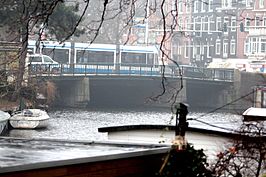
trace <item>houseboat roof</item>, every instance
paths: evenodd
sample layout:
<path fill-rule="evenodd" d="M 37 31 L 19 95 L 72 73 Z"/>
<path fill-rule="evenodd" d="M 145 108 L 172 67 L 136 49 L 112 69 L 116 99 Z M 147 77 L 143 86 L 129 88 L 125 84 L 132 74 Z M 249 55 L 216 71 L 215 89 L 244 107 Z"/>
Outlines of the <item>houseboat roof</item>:
<path fill-rule="evenodd" d="M 148 155 L 153 155 L 165 153 L 169 152 L 170 146 L 162 145 L 155 145 L 150 144 L 148 145 L 140 144 L 118 143 L 110 142 L 76 141 L 53 140 L 49 139 L 27 139 L 4 137 L 0 137 L 0 174 L 21 171 L 32 170 L 46 168 L 51 168 L 62 166 L 97 162 L 137 157 Z"/>
<path fill-rule="evenodd" d="M 128 125 L 118 126 L 104 127 L 98 128 L 98 131 L 101 132 L 118 132 L 122 131 L 139 130 L 144 130 L 142 129 L 149 130 L 175 130 L 176 126 L 174 125 L 150 125 L 152 124 L 148 125 L 146 124 L 144 125 Z M 189 127 L 188 126 L 187 131 L 200 133 L 205 134 L 213 134 L 222 136 L 227 137 L 231 137 L 235 135 L 233 132 L 228 132 L 215 130 L 199 128 L 195 127 Z"/>
<path fill-rule="evenodd" d="M 266 120 L 266 108 L 259 108 L 251 107 L 249 108 L 242 114 L 244 118 L 244 121 L 261 121 Z"/>

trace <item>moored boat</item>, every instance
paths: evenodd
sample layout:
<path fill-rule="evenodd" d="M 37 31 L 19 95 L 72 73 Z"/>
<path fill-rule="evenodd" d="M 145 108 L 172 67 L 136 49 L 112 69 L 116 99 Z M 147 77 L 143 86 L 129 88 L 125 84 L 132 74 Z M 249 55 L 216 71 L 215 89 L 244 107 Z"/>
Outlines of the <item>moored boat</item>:
<path fill-rule="evenodd" d="M 7 124 L 10 117 L 10 114 L 7 113 L 3 111 L 0 111 L 0 136 L 2 134 L 7 127 Z"/>
<path fill-rule="evenodd" d="M 46 111 L 39 109 L 25 109 L 19 112 L 13 114 L 15 115 L 12 115 L 9 121 L 11 126 L 14 128 L 28 129 L 43 128 L 47 127 L 48 125 L 49 116 Z"/>
<path fill-rule="evenodd" d="M 242 114 L 244 118 L 244 121 L 265 121 L 266 119 L 266 108 L 261 108 L 252 107 L 248 108 L 247 110 L 245 110 L 243 114 Z"/>

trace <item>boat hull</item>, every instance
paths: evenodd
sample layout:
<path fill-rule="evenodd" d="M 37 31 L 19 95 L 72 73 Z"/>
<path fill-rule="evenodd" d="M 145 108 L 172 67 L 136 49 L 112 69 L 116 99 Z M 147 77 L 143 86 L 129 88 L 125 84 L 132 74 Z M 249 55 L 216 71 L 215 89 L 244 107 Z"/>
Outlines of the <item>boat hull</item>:
<path fill-rule="evenodd" d="M 5 131 L 6 130 L 7 130 L 8 125 L 8 121 L 10 117 L 10 114 L 9 114 L 5 112 L 0 110 L 0 135 L 4 133 Z"/>
<path fill-rule="evenodd" d="M 11 126 L 14 128 L 23 129 L 31 129 L 40 128 L 44 128 L 48 126 L 48 121 L 50 117 L 49 116 L 46 111 L 45 111 L 38 109 L 25 109 L 27 110 L 23 110 L 23 111 L 13 115 L 10 119 L 9 121 Z"/>
<path fill-rule="evenodd" d="M 42 128 L 46 128 L 48 125 L 48 119 L 44 120 L 34 120 L 36 121 L 32 120 L 31 121 L 27 120 L 10 120 L 10 124 L 13 128 L 24 129 L 29 129 Z"/>
<path fill-rule="evenodd" d="M 0 135 L 4 133 L 7 128 L 7 126 L 8 120 L 2 120 L 4 121 L 0 121 Z"/>

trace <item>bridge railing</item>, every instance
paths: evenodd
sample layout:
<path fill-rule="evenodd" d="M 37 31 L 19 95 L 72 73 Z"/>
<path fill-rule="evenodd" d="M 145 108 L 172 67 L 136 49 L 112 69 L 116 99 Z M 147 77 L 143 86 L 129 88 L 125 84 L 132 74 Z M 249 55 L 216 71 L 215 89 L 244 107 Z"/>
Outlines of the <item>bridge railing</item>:
<path fill-rule="evenodd" d="M 130 64 L 117 65 L 105 63 L 99 64 L 71 64 L 49 65 L 36 65 L 30 66 L 29 73 L 30 71 L 30 75 L 36 75 L 59 76 L 76 76 L 97 75 L 114 75 L 137 76 L 154 76 L 161 77 L 163 72 L 163 66 L 157 65 L 150 65 Z M 234 69 L 221 69 L 205 68 L 201 68 L 189 66 L 180 66 L 179 68 L 175 66 L 164 66 L 164 75 L 167 77 L 177 78 L 181 76 L 185 78 L 207 80 L 216 80 L 229 81 L 233 81 L 234 77 Z"/>
<path fill-rule="evenodd" d="M 200 79 L 203 80 L 216 80 L 229 81 L 233 81 L 234 79 L 234 69 L 230 69 L 212 68 L 204 68 L 189 66 L 184 66 L 180 65 L 179 67 L 175 66 L 167 66 L 165 69 L 165 75 L 169 77 L 180 77 L 181 74 L 184 78 Z"/>
<path fill-rule="evenodd" d="M 198 78 L 203 79 L 220 80 L 233 81 L 234 77 L 234 70 L 232 69 L 210 68 L 206 68 L 190 67 L 182 66 L 183 76 L 185 77 Z"/>

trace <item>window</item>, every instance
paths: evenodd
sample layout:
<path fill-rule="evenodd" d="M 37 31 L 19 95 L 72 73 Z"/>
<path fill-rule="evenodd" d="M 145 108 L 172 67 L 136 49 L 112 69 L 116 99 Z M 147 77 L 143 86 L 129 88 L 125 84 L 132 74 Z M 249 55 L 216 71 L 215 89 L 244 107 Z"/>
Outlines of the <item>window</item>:
<path fill-rule="evenodd" d="M 213 16 L 209 16 L 208 22 L 208 26 L 209 34 L 213 31 L 215 31 L 215 23 L 213 19 Z"/>
<path fill-rule="evenodd" d="M 183 46 L 179 45 L 178 44 L 177 53 L 179 55 L 183 54 L 182 53 L 182 50 Z"/>
<path fill-rule="evenodd" d="M 217 39 L 216 42 L 215 51 L 216 55 L 220 55 L 221 51 L 221 43 L 220 39 Z"/>
<path fill-rule="evenodd" d="M 201 27 L 201 31 L 205 30 L 205 17 L 201 17 L 201 23 L 200 21 Z"/>
<path fill-rule="evenodd" d="M 247 17 L 245 20 L 245 31 L 249 31 L 249 28 L 251 24 L 250 20 L 251 22 L 250 18 Z"/>
<path fill-rule="evenodd" d="M 201 49 L 200 45 L 197 45 L 196 48 L 196 59 L 197 61 L 200 60 Z"/>
<path fill-rule="evenodd" d="M 222 30 L 221 27 L 221 17 L 217 17 L 216 24 L 216 29 L 217 31 L 221 31 Z"/>
<path fill-rule="evenodd" d="M 210 52 L 212 51 L 211 48 L 210 42 L 208 42 L 207 45 L 207 58 L 211 58 L 211 56 Z"/>
<path fill-rule="evenodd" d="M 42 54 L 47 55 L 54 59 L 54 60 L 59 62 L 60 63 L 69 63 L 70 61 L 70 57 L 69 52 L 70 54 L 70 49 L 58 49 L 45 47 L 43 48 L 42 49 Z"/>
<path fill-rule="evenodd" d="M 197 45 L 196 48 L 196 54 L 199 55 L 201 54 L 201 50 L 200 45 Z"/>
<path fill-rule="evenodd" d="M 257 38 L 253 37 L 252 39 L 251 37 L 251 52 L 254 54 L 258 52 L 258 47 Z"/>
<path fill-rule="evenodd" d="M 77 63 L 108 63 L 112 63 L 113 61 L 114 56 L 114 52 L 104 51 L 100 51 L 82 50 L 77 50 Z"/>
<path fill-rule="evenodd" d="M 188 58 L 189 56 L 189 43 L 187 42 L 185 42 L 185 58 Z"/>
<path fill-rule="evenodd" d="M 236 47 L 236 43 L 235 39 L 232 39 L 230 45 L 230 53 L 231 55 L 235 55 Z"/>
<path fill-rule="evenodd" d="M 266 38 L 262 38 L 261 41 L 261 53 L 265 53 L 266 51 Z"/>
<path fill-rule="evenodd" d="M 193 18 L 191 22 L 191 27 L 190 28 L 191 30 L 195 30 L 195 28 L 196 18 Z"/>
<path fill-rule="evenodd" d="M 245 52 L 244 50 L 245 54 L 251 53 L 250 52 L 250 45 L 249 40 L 248 38 L 245 42 Z"/>
<path fill-rule="evenodd" d="M 264 6 L 264 0 L 259 0 L 259 8 L 263 8 Z"/>
<path fill-rule="evenodd" d="M 183 13 L 183 1 L 179 1 L 178 4 L 178 11 L 179 13 Z M 176 3 L 176 2 L 175 1 L 175 3 Z"/>
<path fill-rule="evenodd" d="M 185 20 L 186 25 L 185 29 L 188 30 L 190 29 L 190 25 L 191 25 L 189 20 L 191 20 L 187 17 Z"/>
<path fill-rule="evenodd" d="M 186 12 L 191 12 L 191 3 L 187 0 L 186 0 L 185 4 L 186 10 Z"/>
<path fill-rule="evenodd" d="M 232 7 L 232 0 L 222 0 L 222 8 L 225 8 Z"/>
<path fill-rule="evenodd" d="M 194 29 L 196 34 L 194 34 L 198 37 L 202 36 L 201 35 L 202 27 L 202 23 L 201 19 L 202 21 L 201 17 L 196 17 L 195 20 L 195 29 Z"/>
<path fill-rule="evenodd" d="M 256 17 L 255 20 L 255 26 L 258 27 L 260 26 L 260 17 Z"/>
<path fill-rule="evenodd" d="M 205 52 L 205 47 L 203 43 L 201 43 L 200 46 L 200 53 L 202 56 Z"/>
<path fill-rule="evenodd" d="M 223 57 L 227 58 L 228 56 L 228 40 L 226 39 L 224 39 L 223 44 Z"/>
<path fill-rule="evenodd" d="M 136 53 L 126 52 L 122 52 L 121 55 L 121 63 L 128 64 L 153 64 L 150 62 L 154 61 L 149 59 L 149 58 L 153 58 L 153 54 L 149 55 L 150 54 L 140 53 Z"/>
<path fill-rule="evenodd" d="M 201 1 L 201 12 L 205 12 L 206 1 L 205 3 L 205 1 Z"/>
<path fill-rule="evenodd" d="M 197 57 L 196 56 L 196 47 L 197 46 L 193 45 L 193 58 Z"/>
<path fill-rule="evenodd" d="M 263 26 L 266 27 L 266 17 L 263 17 Z"/>
<path fill-rule="evenodd" d="M 198 12 L 198 5 L 199 7 L 198 3 L 199 4 L 198 1 L 199 0 L 195 0 L 194 3 L 194 12 Z"/>
<path fill-rule="evenodd" d="M 236 31 L 236 17 L 232 17 L 231 20 L 231 31 Z"/>
<path fill-rule="evenodd" d="M 253 0 L 246 0 L 246 7 L 252 7 L 253 3 Z"/>
<path fill-rule="evenodd" d="M 178 47 L 179 43 L 173 43 L 172 48 L 172 55 L 174 56 L 171 56 L 175 59 L 179 58 L 178 57 Z"/>
<path fill-rule="evenodd" d="M 213 11 L 213 0 L 209 0 L 209 6 L 208 4 L 209 12 L 211 12 Z"/>
<path fill-rule="evenodd" d="M 208 26 L 209 22 L 208 21 L 209 19 L 207 15 L 204 19 L 206 19 L 202 22 L 204 23 L 204 27 L 203 27 L 205 31 L 208 31 Z"/>
<path fill-rule="evenodd" d="M 226 24 L 226 28 L 228 29 L 224 29 L 224 33 L 228 33 L 229 29 L 228 26 L 229 28 L 229 17 L 224 17 L 224 24 Z M 226 31 L 225 32 L 225 30 L 226 30 Z"/>
<path fill-rule="evenodd" d="M 179 18 L 178 21 L 178 28 L 179 30 L 183 30 L 183 19 Z"/>

